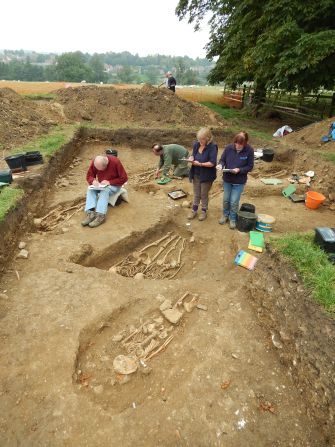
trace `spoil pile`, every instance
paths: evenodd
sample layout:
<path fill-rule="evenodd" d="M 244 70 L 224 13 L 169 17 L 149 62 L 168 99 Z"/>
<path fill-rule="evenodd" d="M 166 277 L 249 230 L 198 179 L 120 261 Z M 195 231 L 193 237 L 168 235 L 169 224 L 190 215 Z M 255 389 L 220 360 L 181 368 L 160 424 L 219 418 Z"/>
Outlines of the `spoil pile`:
<path fill-rule="evenodd" d="M 217 125 L 223 123 L 220 117 L 202 106 L 185 100 L 165 88 L 159 89 L 145 84 L 141 89 L 116 89 L 112 87 L 84 86 L 76 88 L 61 89 L 56 91 L 58 101 L 63 107 L 64 113 L 68 119 L 76 121 L 84 120 L 103 123 L 121 124 L 132 123 L 151 126 L 173 125 L 192 126 Z"/>
<path fill-rule="evenodd" d="M 9 88 L 0 89 L 0 143 L 2 149 L 9 149 L 24 143 L 28 140 L 36 136 L 47 132 L 53 122 L 44 115 L 36 104 L 24 98 Z"/>
<path fill-rule="evenodd" d="M 328 134 L 331 123 L 335 121 L 335 116 L 322 121 L 314 123 L 304 127 L 300 130 L 292 133 L 284 137 L 285 142 L 291 145 L 296 144 L 306 144 L 310 146 L 318 146 L 322 143 L 320 142 L 321 137 Z M 330 141 L 332 142 L 325 143 L 325 148 L 335 148 L 335 141 Z"/>

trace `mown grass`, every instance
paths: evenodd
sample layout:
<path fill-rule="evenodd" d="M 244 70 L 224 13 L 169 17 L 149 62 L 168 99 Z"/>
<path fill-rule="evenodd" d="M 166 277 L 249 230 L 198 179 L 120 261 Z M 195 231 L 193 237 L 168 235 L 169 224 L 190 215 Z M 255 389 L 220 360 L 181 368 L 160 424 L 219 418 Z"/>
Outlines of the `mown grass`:
<path fill-rule="evenodd" d="M 282 253 L 284 256 L 300 274 L 305 285 L 310 291 L 315 300 L 322 304 L 327 311 L 335 315 L 335 266 L 329 261 L 326 253 L 315 244 L 313 234 L 295 234 L 291 233 L 278 238 L 272 238 L 271 242 L 278 251 Z"/>
<path fill-rule="evenodd" d="M 0 221 L 2 221 L 7 213 L 13 208 L 14 208 L 18 200 L 24 195 L 24 191 L 20 188 L 16 188 L 6 187 L 1 189 L 0 196 Z"/>
<path fill-rule="evenodd" d="M 335 164 L 335 153 L 323 153 L 319 152 L 323 158 L 330 162 Z"/>
<path fill-rule="evenodd" d="M 242 130 L 244 130 L 248 132 L 250 136 L 259 139 L 269 141 L 273 140 L 272 132 L 260 130 L 256 119 L 249 116 L 247 112 L 244 110 L 235 109 L 208 102 L 201 102 L 201 104 L 207 107 L 211 110 L 217 113 L 222 116 L 225 120 L 229 121 L 227 129 L 228 132 L 236 133 Z"/>
<path fill-rule="evenodd" d="M 241 119 L 241 117 L 245 117 L 245 116 L 244 112 L 238 109 L 231 108 L 227 106 L 221 106 L 217 104 L 209 102 L 201 102 L 201 104 L 209 108 L 213 111 L 217 113 L 226 119 L 230 119 L 237 118 Z"/>
<path fill-rule="evenodd" d="M 73 126 L 58 126 L 46 135 L 39 137 L 35 139 L 23 146 L 16 148 L 12 152 L 12 154 L 25 152 L 30 151 L 39 151 L 44 157 L 48 158 L 54 153 L 58 151 L 63 145 L 71 140 L 77 127 Z"/>
<path fill-rule="evenodd" d="M 21 147 L 16 148 L 10 152 L 11 155 L 29 151 L 38 150 L 46 159 L 59 150 L 63 145 L 71 140 L 76 130 L 76 126 L 59 126 L 48 134 L 38 138 Z M 3 220 L 8 211 L 14 207 L 16 203 L 22 196 L 24 192 L 20 189 L 5 187 L 0 194 L 0 221 Z"/>
<path fill-rule="evenodd" d="M 57 98 L 57 94 L 51 93 L 29 93 L 27 94 L 23 94 L 24 97 L 28 99 L 35 100 L 56 100 Z"/>

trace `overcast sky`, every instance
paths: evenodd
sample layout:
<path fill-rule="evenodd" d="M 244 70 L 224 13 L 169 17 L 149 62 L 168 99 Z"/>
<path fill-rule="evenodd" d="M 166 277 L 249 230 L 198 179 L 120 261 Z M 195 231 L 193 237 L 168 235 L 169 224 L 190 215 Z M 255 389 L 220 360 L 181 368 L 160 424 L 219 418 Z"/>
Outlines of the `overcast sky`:
<path fill-rule="evenodd" d="M 208 30 L 205 23 L 201 32 L 193 32 L 193 26 L 188 24 L 185 19 L 180 23 L 174 12 L 179 0 L 95 0 L 91 1 L 67 0 L 50 1 L 46 0 L 4 0 L 1 5 L 0 49 L 17 49 L 34 50 L 40 52 L 55 52 L 59 53 L 78 50 L 91 53 L 112 51 L 116 52 L 127 51 L 141 55 L 160 54 L 196 57 L 205 57 L 204 47 L 208 40 Z"/>

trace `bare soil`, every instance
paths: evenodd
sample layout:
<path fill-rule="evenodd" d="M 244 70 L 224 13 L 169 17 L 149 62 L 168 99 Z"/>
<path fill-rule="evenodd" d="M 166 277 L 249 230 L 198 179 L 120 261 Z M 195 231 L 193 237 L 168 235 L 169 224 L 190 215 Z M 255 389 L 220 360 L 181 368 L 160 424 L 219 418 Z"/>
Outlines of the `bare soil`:
<path fill-rule="evenodd" d="M 171 126 L 176 125 L 190 127 L 195 126 L 224 124 L 222 118 L 208 109 L 196 103 L 184 100 L 166 88 L 159 88 L 145 85 L 140 89 L 118 89 L 110 87 L 105 88 L 94 86 L 89 86 L 57 90 L 58 101 L 63 107 L 65 115 L 73 121 L 91 121 L 99 123 L 109 123 L 116 125 L 126 123 L 148 126 Z"/>
<path fill-rule="evenodd" d="M 22 97 L 9 88 L 1 88 L 0 93 L 0 149 L 8 149 L 21 144 L 38 135 L 46 133 L 54 123 L 41 112 L 39 106 Z"/>
<path fill-rule="evenodd" d="M 325 135 L 328 135 L 330 126 L 335 120 L 335 116 L 327 119 L 306 126 L 297 132 L 293 132 L 285 136 L 284 139 L 288 144 L 293 146 L 297 144 L 305 146 L 312 148 L 322 147 L 326 149 L 335 149 L 335 142 L 331 141 L 327 143 L 321 143 L 320 138 Z"/>
<path fill-rule="evenodd" d="M 159 186 L 151 180 L 144 184 L 138 181 L 140 174 L 154 169 L 157 159 L 140 144 L 118 144 L 119 157 L 129 173 L 128 189 L 130 202 L 110 209 L 105 223 L 97 229 L 83 228 L 79 225 L 84 213 L 80 210 L 62 220 L 50 231 L 35 229 L 24 237 L 29 253 L 29 259 L 15 259 L 6 269 L 0 285 L 1 336 L 0 397 L 2 412 L 0 419 L 0 446 L 26 445 L 41 446 L 103 445 L 170 446 L 332 446 L 334 441 L 332 424 L 325 421 L 334 414 L 333 390 L 330 383 L 310 381 L 311 373 L 306 363 L 298 358 L 296 373 L 287 366 L 299 347 L 293 348 L 300 321 L 294 326 L 294 309 L 288 307 L 286 312 L 292 312 L 290 347 L 284 363 L 270 330 L 278 330 L 276 304 L 271 305 L 272 327 L 260 317 L 259 301 L 266 311 L 266 292 L 275 275 L 265 268 L 268 254 L 255 254 L 261 261 L 253 273 L 233 264 L 238 249 L 247 249 L 248 235 L 217 224 L 221 214 L 222 194 L 219 180 L 213 185 L 208 219 L 203 222 L 194 219 L 188 226 L 187 211 L 166 195 L 173 188 L 183 188 L 191 201 L 192 185 L 186 180 L 174 180 L 166 186 Z M 280 194 L 293 167 L 303 166 L 301 153 L 286 149 L 278 149 L 277 159 L 272 163 L 260 162 L 249 179 L 242 201 L 254 204 L 258 213 L 270 214 L 276 218 L 274 233 L 311 230 L 317 226 L 330 226 L 334 221 L 334 212 L 326 205 L 317 210 L 309 210 L 302 204 L 294 204 Z M 185 314 L 179 325 L 172 328 L 174 338 L 166 349 L 126 379 L 115 375 L 112 362 L 116 355 L 125 354 L 123 346 L 112 339 L 123 330 L 129 332 L 149 318 L 160 316 L 158 294 L 176 302 L 186 291 L 199 295 L 198 301 L 208 310 L 195 309 Z M 107 271 L 111 266 L 172 230 L 187 240 L 187 249 L 182 256 L 183 267 L 173 279 L 136 279 Z M 77 205 L 85 196 L 85 174 L 89 161 L 113 142 L 91 141 L 86 133 L 86 142 L 76 144 L 67 150 L 76 162 L 65 159 L 58 166 L 60 176 L 38 199 L 39 206 L 28 219 L 44 216 L 58 204 L 64 209 Z M 334 327 L 322 310 L 316 305 L 310 313 L 301 305 L 302 318 L 306 315 L 306 329 L 299 338 L 312 363 L 319 359 L 320 345 L 330 343 L 324 335 L 315 343 L 308 344 L 309 319 L 316 318 L 320 325 L 327 321 L 329 341 L 334 338 Z M 311 394 L 300 388 L 307 385 L 329 392 L 326 410 L 314 409 Z M 286 169 L 288 174 L 281 174 L 284 184 L 276 187 L 266 186 L 259 179 Z M 295 281 L 301 302 L 308 301 L 308 295 L 297 277 Z M 319 362 L 321 378 L 327 370 L 330 361 Z M 289 287 L 290 277 L 283 276 L 282 288 Z M 180 144 L 188 144 L 188 138 L 180 131 Z M 329 167 L 328 177 L 333 178 L 334 168 Z M 257 302 L 257 289 L 262 292 Z M 297 372 L 305 379 L 297 380 Z"/>

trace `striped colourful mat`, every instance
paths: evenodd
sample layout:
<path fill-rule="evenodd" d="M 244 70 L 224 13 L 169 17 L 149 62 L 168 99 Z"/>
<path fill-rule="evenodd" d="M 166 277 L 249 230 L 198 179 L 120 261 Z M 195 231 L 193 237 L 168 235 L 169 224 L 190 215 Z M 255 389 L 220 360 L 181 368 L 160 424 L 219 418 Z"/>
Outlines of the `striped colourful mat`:
<path fill-rule="evenodd" d="M 253 270 L 258 260 L 259 259 L 243 250 L 240 250 L 237 255 L 234 262 L 235 264 L 243 267 L 249 270 Z"/>

